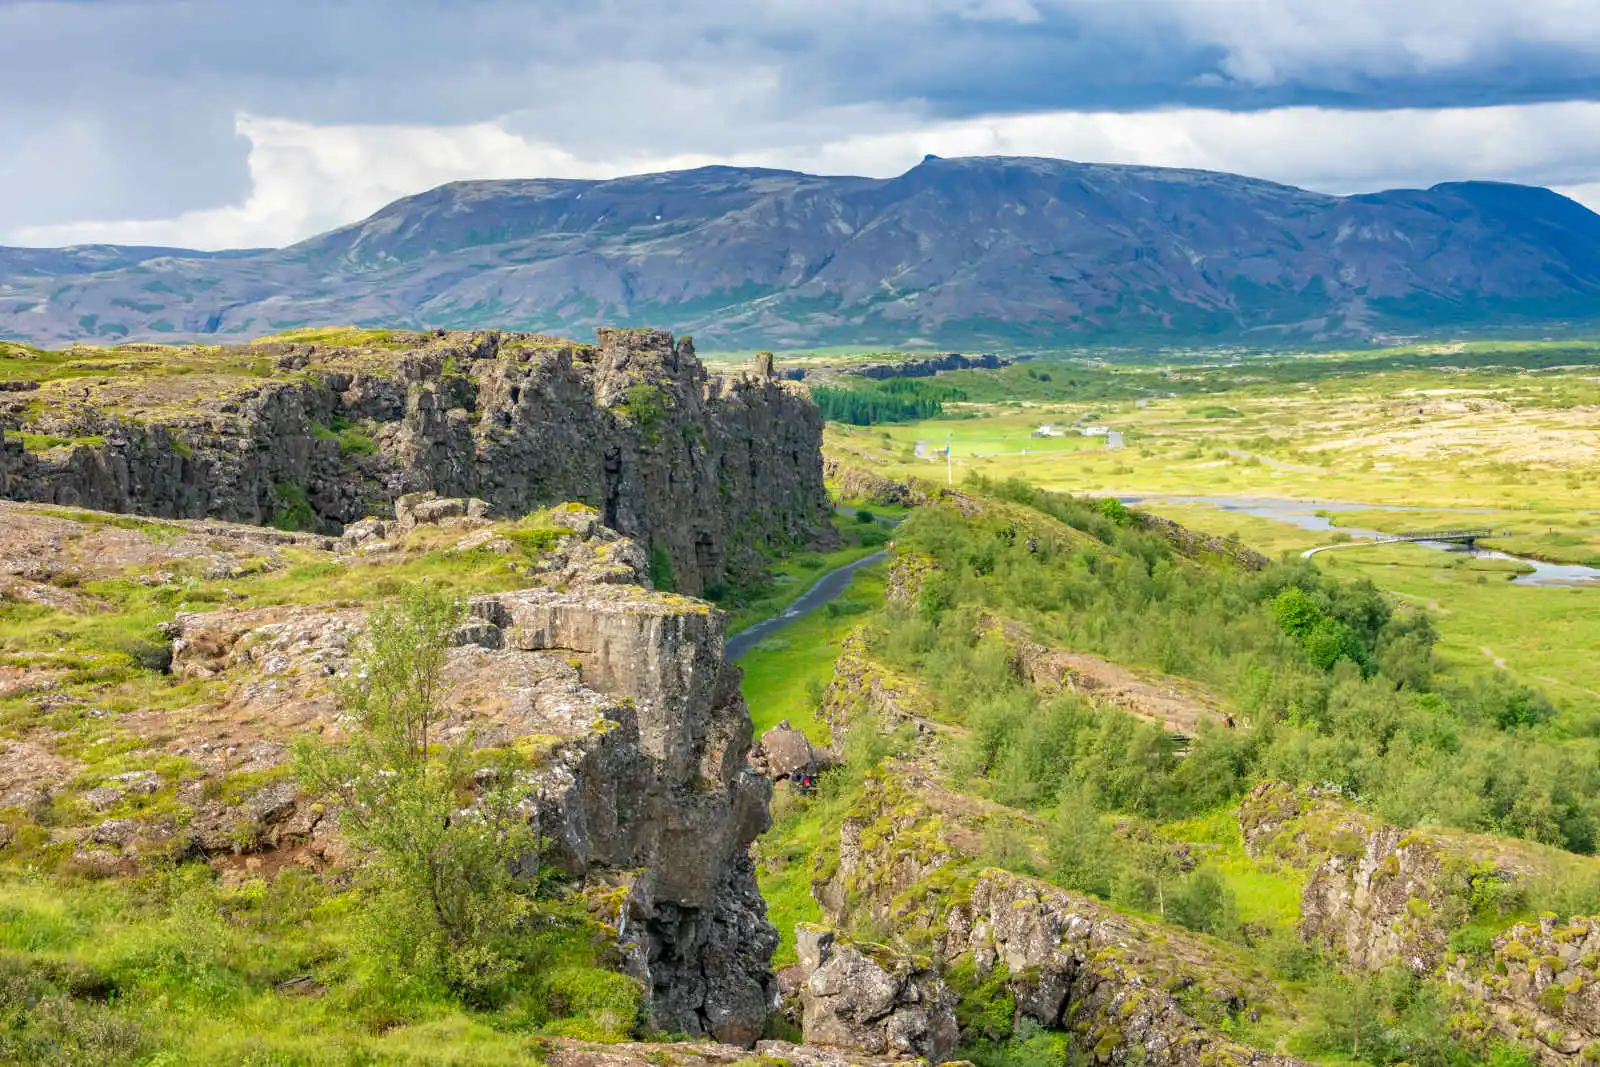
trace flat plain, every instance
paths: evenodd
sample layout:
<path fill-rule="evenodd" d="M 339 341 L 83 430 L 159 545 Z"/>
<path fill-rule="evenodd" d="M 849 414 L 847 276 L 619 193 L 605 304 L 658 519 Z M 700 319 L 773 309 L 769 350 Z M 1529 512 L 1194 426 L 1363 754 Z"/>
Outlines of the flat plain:
<path fill-rule="evenodd" d="M 1600 345 L 1485 343 L 1205 363 L 1175 358 L 1163 363 L 1116 365 L 1045 357 L 998 372 L 955 372 L 938 380 L 964 389 L 972 400 L 947 405 L 944 417 L 869 427 L 829 426 L 829 450 L 890 474 L 959 483 L 969 475 L 1025 481 L 1045 489 L 1122 498 L 1206 532 L 1236 538 L 1274 557 L 1369 534 L 1472 528 L 1494 530 L 1481 546 L 1557 564 L 1600 567 Z M 1498 666 L 1542 687 L 1560 704 L 1600 714 L 1600 584 L 1529 585 L 1526 563 L 1404 544 L 1319 553 L 1317 565 L 1342 575 L 1367 577 L 1400 600 L 1431 608 L 1448 659 Z M 1106 435 L 1080 433 L 1091 426 L 1120 432 L 1123 447 L 1111 447 Z M 1034 436 L 1045 425 L 1064 436 Z"/>

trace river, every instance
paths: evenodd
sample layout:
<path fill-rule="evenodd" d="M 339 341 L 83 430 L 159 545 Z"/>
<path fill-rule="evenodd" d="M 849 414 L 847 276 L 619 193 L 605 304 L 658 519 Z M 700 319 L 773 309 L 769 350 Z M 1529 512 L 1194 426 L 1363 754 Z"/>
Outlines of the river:
<path fill-rule="evenodd" d="M 1488 508 L 1449 508 L 1320 501 L 1306 501 L 1216 496 L 1149 495 L 1119 497 L 1125 505 L 1156 501 L 1201 504 L 1290 524 L 1309 531 L 1346 533 L 1353 537 L 1374 540 L 1389 536 L 1380 531 L 1334 524 L 1329 517 L 1317 512 L 1366 511 L 1420 511 L 1470 514 L 1490 512 Z M 1479 557 L 1512 560 L 1533 568 L 1531 572 L 1518 575 L 1512 580 L 1514 584 L 1534 586 L 1581 586 L 1600 585 L 1600 568 L 1576 564 L 1553 563 L 1489 549 L 1467 548 L 1460 545 L 1424 541 L 1416 543 L 1436 550 L 1469 553 Z"/>

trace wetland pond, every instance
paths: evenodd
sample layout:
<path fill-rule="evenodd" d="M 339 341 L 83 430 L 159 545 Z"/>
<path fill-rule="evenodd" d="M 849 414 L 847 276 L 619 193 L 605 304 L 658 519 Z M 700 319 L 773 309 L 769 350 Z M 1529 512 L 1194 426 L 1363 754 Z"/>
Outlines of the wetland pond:
<path fill-rule="evenodd" d="M 1264 498 L 1151 494 L 1147 496 L 1126 496 L 1118 498 L 1126 505 L 1161 501 L 1212 506 L 1222 510 L 1264 518 L 1293 525 L 1309 531 L 1349 534 L 1352 538 L 1374 540 L 1390 536 L 1380 531 L 1334 524 L 1327 513 L 1357 511 L 1448 511 L 1465 515 L 1487 513 L 1492 509 L 1421 507 L 1343 502 L 1284 500 Z M 1578 564 L 1552 563 L 1489 549 L 1468 548 L 1461 545 L 1421 541 L 1415 543 L 1438 550 L 1472 555 L 1479 558 L 1511 560 L 1532 569 L 1513 578 L 1513 584 L 1536 586 L 1600 586 L 1600 568 Z"/>

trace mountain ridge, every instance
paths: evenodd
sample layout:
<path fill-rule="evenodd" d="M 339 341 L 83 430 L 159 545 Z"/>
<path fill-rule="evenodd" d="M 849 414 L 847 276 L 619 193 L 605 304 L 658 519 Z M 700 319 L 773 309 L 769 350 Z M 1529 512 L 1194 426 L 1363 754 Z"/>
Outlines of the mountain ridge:
<path fill-rule="evenodd" d="M 1600 320 L 1600 216 L 1551 190 L 1507 183 L 1467 181 L 1338 197 L 1226 172 L 992 156 L 926 160 L 887 180 L 723 165 L 610 179 L 519 179 L 452 182 L 391 203 L 367 218 L 280 249 L 215 253 L 91 246 L 52 250 L 0 248 L 0 334 L 46 343 L 243 338 L 299 327 L 348 323 L 459 329 L 491 325 L 572 334 L 606 323 L 662 325 L 728 347 L 833 343 L 1052 344 L 1125 339 L 1356 339 L 1435 326 L 1545 324 Z"/>

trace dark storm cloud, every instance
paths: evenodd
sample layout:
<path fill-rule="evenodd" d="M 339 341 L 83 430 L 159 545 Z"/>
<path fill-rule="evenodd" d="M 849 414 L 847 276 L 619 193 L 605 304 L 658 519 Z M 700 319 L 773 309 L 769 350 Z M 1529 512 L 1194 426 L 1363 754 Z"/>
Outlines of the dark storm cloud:
<path fill-rule="evenodd" d="M 739 154 L 809 128 L 835 137 L 874 132 L 887 115 L 950 119 L 979 114 L 1188 106 L 1249 110 L 1297 103 L 1360 109 L 1454 106 L 1594 98 L 1600 94 L 1600 32 L 1591 0 L 1342 0 L 743 0 L 523 2 L 504 0 L 77 0 L 0 0 L 0 233 L 80 219 L 153 216 L 238 202 L 249 186 L 245 143 L 233 132 L 236 114 L 271 115 L 306 123 L 446 125 L 497 120 L 513 131 L 584 154 Z"/>

